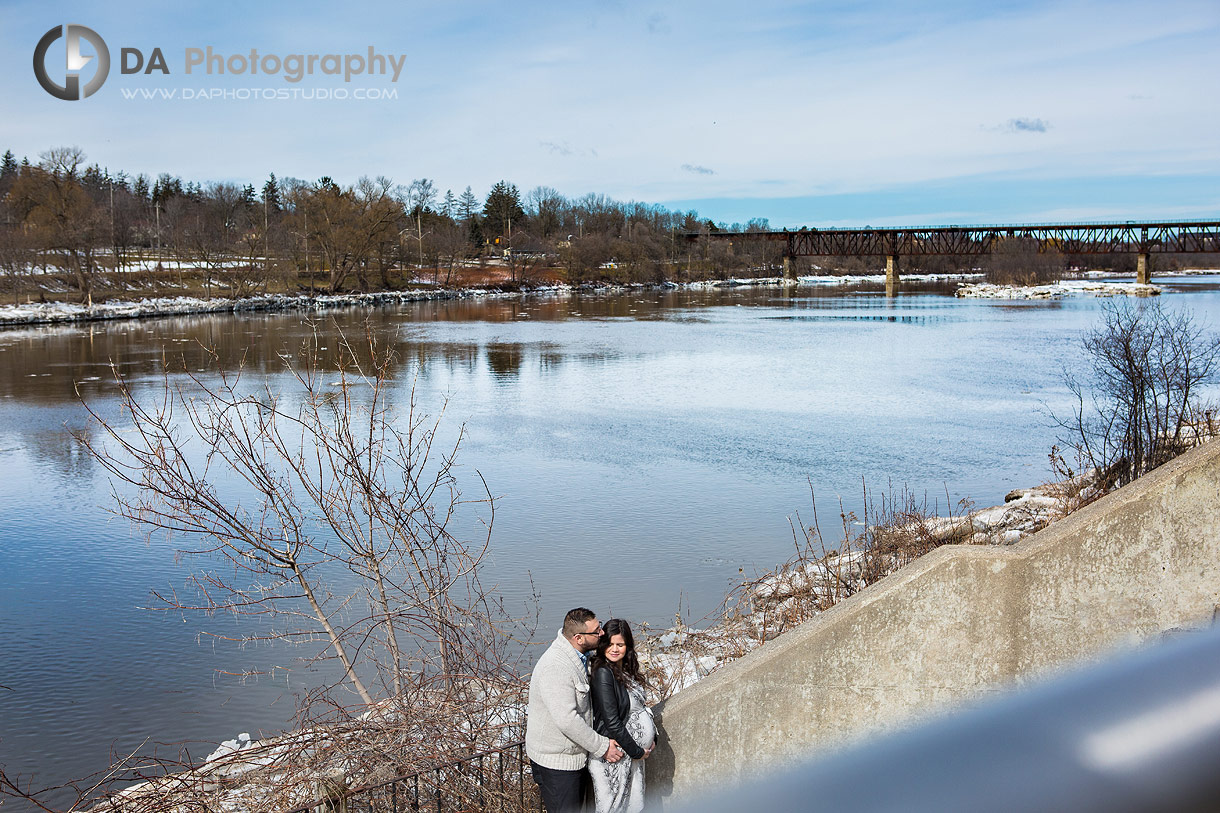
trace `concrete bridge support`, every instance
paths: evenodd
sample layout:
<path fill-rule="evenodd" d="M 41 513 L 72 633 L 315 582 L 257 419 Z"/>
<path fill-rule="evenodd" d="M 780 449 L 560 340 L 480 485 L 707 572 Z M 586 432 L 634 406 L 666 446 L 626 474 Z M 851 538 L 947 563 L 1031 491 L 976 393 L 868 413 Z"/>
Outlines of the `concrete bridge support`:
<path fill-rule="evenodd" d="M 793 264 L 793 257 L 790 255 L 785 255 L 783 259 L 782 268 L 782 276 L 784 284 L 795 284 L 796 280 L 794 275 Z"/>
<path fill-rule="evenodd" d="M 887 255 L 886 262 L 886 290 L 887 296 L 895 296 L 900 282 L 899 271 L 899 254 Z"/>
<path fill-rule="evenodd" d="M 1138 284 L 1151 284 L 1151 275 L 1152 259 L 1149 252 L 1139 252 L 1137 259 L 1136 280 Z"/>

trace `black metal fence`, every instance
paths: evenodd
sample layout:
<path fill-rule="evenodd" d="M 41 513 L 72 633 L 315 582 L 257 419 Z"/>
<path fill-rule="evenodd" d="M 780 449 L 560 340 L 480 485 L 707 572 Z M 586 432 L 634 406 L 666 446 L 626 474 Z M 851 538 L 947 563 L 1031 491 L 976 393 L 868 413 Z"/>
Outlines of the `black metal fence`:
<path fill-rule="evenodd" d="M 474 754 L 420 771 L 401 775 L 393 779 L 348 789 L 339 787 L 306 805 L 295 808 L 284 813 L 476 813 L 523 813 L 542 810 L 541 799 L 531 774 L 523 740 L 496 750 Z"/>

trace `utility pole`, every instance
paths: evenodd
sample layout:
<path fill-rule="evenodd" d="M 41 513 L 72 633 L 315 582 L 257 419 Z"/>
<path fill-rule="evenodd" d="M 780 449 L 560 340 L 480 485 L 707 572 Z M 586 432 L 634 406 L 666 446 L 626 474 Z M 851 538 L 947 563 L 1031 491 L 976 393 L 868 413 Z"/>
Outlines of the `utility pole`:
<path fill-rule="evenodd" d="M 304 233 L 305 243 L 305 268 L 307 276 L 309 280 L 309 289 L 311 300 L 314 295 L 314 284 L 312 275 L 310 271 L 309 260 L 308 216 L 308 211 L 306 207 L 303 207 L 305 229 Z"/>
<path fill-rule="evenodd" d="M 110 239 L 115 270 L 119 271 L 119 258 L 115 238 L 114 194 L 114 189 L 113 178 L 110 178 L 109 192 L 110 202 Z"/>

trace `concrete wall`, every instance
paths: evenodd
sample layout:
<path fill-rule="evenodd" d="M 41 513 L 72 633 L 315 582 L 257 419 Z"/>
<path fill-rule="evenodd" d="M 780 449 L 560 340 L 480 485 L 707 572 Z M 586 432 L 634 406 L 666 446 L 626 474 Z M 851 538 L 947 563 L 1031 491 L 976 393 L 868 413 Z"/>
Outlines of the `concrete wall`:
<path fill-rule="evenodd" d="M 983 693 L 999 691 L 1052 668 L 1090 658 L 1116 647 L 1135 644 L 1170 628 L 1207 625 L 1220 601 L 1220 441 L 1211 442 L 1012 547 L 943 546 L 656 707 L 660 735 L 657 750 L 647 763 L 648 790 L 655 800 L 686 797 L 782 766 L 785 761 L 819 750 L 828 750 Z"/>

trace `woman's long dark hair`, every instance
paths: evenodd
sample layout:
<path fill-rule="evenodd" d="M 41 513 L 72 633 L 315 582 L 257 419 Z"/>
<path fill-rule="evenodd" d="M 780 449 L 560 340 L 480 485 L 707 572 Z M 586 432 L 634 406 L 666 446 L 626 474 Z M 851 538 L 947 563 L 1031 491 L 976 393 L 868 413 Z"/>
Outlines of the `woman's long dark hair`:
<path fill-rule="evenodd" d="M 609 666 L 618 681 L 625 683 L 633 682 L 644 686 L 646 681 L 639 667 L 632 631 L 627 621 L 620 619 L 610 619 L 603 624 L 604 635 L 600 639 L 595 655 L 591 659 L 590 668 L 591 672 L 602 666 Z M 611 662 L 606 657 L 606 651 L 613 635 L 621 635 L 628 648 L 620 662 Z"/>

